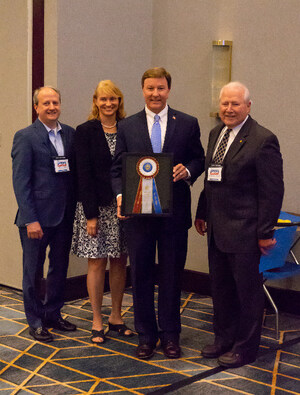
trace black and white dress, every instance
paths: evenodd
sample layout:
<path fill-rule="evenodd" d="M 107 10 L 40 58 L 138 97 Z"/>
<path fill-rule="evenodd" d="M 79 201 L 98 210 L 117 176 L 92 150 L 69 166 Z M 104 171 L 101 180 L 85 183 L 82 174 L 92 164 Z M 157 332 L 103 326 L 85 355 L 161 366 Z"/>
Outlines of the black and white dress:
<path fill-rule="evenodd" d="M 73 228 L 73 234 L 71 252 L 81 258 L 107 258 L 105 257 L 119 258 L 121 254 L 126 254 L 127 250 L 125 242 L 124 234 L 122 225 L 117 217 L 117 206 L 116 199 L 113 199 L 112 203 L 107 206 L 99 207 L 98 226 L 97 235 L 93 237 L 87 234 L 87 222 L 81 201 L 77 203 Z M 116 133 L 104 133 L 112 156 L 114 155 L 116 140 Z"/>

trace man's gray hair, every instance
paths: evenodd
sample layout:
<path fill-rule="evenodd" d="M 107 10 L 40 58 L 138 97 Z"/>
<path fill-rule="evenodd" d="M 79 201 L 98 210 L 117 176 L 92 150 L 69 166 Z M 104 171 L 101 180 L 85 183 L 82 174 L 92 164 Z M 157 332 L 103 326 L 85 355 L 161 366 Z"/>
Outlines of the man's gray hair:
<path fill-rule="evenodd" d="M 245 103 L 249 103 L 251 101 L 250 94 L 249 90 L 248 89 L 245 85 L 238 81 L 233 81 L 223 86 L 220 92 L 219 99 L 219 101 L 223 93 L 224 89 L 229 88 L 235 88 L 242 89 L 244 92 L 244 97 Z"/>
<path fill-rule="evenodd" d="M 52 86 L 43 86 L 38 88 L 34 91 L 33 98 L 33 103 L 34 105 L 38 105 L 38 95 L 42 89 L 47 88 L 49 88 L 55 91 L 59 96 L 59 100 L 61 103 L 61 95 L 60 91 L 56 88 Z"/>

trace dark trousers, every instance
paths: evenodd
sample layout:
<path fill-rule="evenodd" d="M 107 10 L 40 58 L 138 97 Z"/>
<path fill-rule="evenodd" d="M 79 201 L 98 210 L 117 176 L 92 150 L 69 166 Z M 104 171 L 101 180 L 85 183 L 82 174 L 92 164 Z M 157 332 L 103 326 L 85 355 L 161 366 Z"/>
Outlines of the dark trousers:
<path fill-rule="evenodd" d="M 154 346 L 160 335 L 162 341 L 170 340 L 178 342 L 181 329 L 180 318 L 180 308 L 181 280 L 186 258 L 187 248 L 187 241 L 188 229 L 176 229 L 171 219 L 159 218 L 133 218 L 126 221 L 125 229 L 129 252 L 133 293 L 135 328 L 139 335 L 139 340 L 140 344 L 147 343 Z M 158 253 L 158 325 L 156 321 L 154 298 L 156 246 Z M 159 334 L 158 327 L 159 326 L 161 333 Z"/>
<path fill-rule="evenodd" d="M 48 320 L 55 320 L 60 317 L 60 310 L 64 303 L 64 291 L 69 259 L 69 254 L 72 237 L 72 225 L 69 221 L 63 220 L 60 224 L 54 227 L 43 228 L 44 235 L 41 240 L 27 238 L 27 227 L 20 227 L 19 230 L 23 251 L 23 292 L 25 313 L 29 326 L 35 329 L 43 325 L 43 321 Z M 46 255 L 46 250 L 48 246 L 50 247 L 49 254 L 49 267 L 46 280 L 46 288 L 45 299 L 41 301 L 40 291 L 41 278 Z"/>
<path fill-rule="evenodd" d="M 214 312 L 214 321 L 215 343 L 231 347 L 233 352 L 242 353 L 250 358 L 255 358 L 259 347 L 264 306 L 263 279 L 262 274 L 259 273 L 259 267 L 260 255 L 259 250 L 253 253 L 232 254 L 223 252 L 218 249 L 212 237 L 209 247 L 209 265 Z"/>

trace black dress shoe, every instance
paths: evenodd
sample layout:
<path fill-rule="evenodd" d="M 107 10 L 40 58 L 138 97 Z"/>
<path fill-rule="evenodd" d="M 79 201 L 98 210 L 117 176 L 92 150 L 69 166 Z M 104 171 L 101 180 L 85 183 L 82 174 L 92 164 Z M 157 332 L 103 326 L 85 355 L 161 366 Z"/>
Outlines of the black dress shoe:
<path fill-rule="evenodd" d="M 154 347 L 148 344 L 142 344 L 138 346 L 136 350 L 136 356 L 140 359 L 147 359 L 151 358 L 154 354 Z"/>
<path fill-rule="evenodd" d="M 76 329 L 76 325 L 68 321 L 61 318 L 58 319 L 54 321 L 48 321 L 47 323 L 47 327 L 53 328 L 56 329 L 63 331 L 75 331 Z"/>
<path fill-rule="evenodd" d="M 165 356 L 169 358 L 174 359 L 180 358 L 181 354 L 181 350 L 180 346 L 176 343 L 172 341 L 168 341 L 164 343 L 162 343 L 162 345 L 163 351 Z"/>
<path fill-rule="evenodd" d="M 49 342 L 53 341 L 53 336 L 46 328 L 40 327 L 36 329 L 32 328 L 29 329 L 29 333 L 32 337 L 38 341 L 45 342 Z"/>
<path fill-rule="evenodd" d="M 212 345 L 207 345 L 203 348 L 201 352 L 204 357 L 207 358 L 217 358 L 231 349 L 231 347 L 222 346 L 217 344 L 210 344 Z"/>
<path fill-rule="evenodd" d="M 251 363 L 255 361 L 255 358 L 250 358 L 243 355 L 243 354 L 231 352 L 227 352 L 219 357 L 218 360 L 219 365 L 229 368 L 236 368 Z"/>

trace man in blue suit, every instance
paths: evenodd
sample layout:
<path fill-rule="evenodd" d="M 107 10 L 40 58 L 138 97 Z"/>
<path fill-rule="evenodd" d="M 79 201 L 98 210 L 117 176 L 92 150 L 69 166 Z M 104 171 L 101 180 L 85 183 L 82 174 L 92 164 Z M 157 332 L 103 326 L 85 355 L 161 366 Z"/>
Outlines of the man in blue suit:
<path fill-rule="evenodd" d="M 181 354 L 179 343 L 179 337 L 181 329 L 180 318 L 180 304 L 181 278 L 185 264 L 187 249 L 188 230 L 191 226 L 191 202 L 190 187 L 204 170 L 204 152 L 200 140 L 200 131 L 197 119 L 181 112 L 172 109 L 166 104 L 171 86 L 171 75 L 163 68 L 154 68 L 146 71 L 142 78 L 142 87 L 146 106 L 142 111 L 119 122 L 115 156 L 112 168 L 112 183 L 114 191 L 117 196 L 118 215 L 121 219 L 122 189 L 122 155 L 127 152 L 146 153 L 160 152 L 173 154 L 174 165 L 173 172 L 173 217 L 133 217 L 126 220 L 125 225 L 131 268 L 134 307 L 135 327 L 139 336 L 139 345 L 136 351 L 137 358 L 148 359 L 153 355 L 157 340 L 160 338 L 164 354 L 169 358 L 179 358 Z M 159 288 L 158 303 L 158 326 L 156 320 L 154 304 L 155 264 L 156 245 L 158 252 L 158 284 Z M 156 132 L 159 128 L 159 140 L 153 138 Z"/>
<path fill-rule="evenodd" d="M 67 272 L 72 234 L 72 227 L 75 205 L 72 176 L 72 144 L 74 129 L 57 121 L 60 115 L 61 98 L 60 93 L 57 89 L 45 86 L 36 90 L 33 97 L 34 107 L 38 116 L 37 120 L 30 126 L 17 132 L 14 137 L 12 150 L 13 168 L 13 184 L 18 206 L 18 210 L 15 222 L 19 229 L 20 237 L 23 250 L 23 286 L 24 306 L 30 335 L 39 341 L 52 341 L 53 337 L 46 327 L 67 331 L 72 331 L 76 329 L 75 325 L 63 319 L 60 312 L 64 302 L 64 288 Z M 39 286 L 46 254 L 46 249 L 50 247 L 45 299 L 41 300 Z"/>

